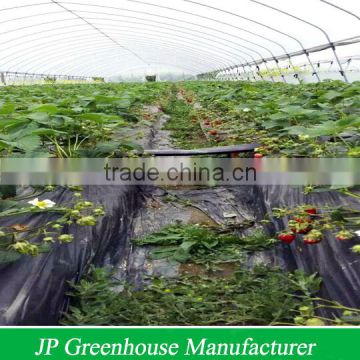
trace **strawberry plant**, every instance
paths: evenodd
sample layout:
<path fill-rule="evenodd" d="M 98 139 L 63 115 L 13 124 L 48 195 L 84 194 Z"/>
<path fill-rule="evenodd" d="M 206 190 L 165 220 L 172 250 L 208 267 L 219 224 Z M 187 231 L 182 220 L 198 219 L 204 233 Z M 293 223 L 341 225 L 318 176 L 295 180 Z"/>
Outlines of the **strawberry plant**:
<path fill-rule="evenodd" d="M 282 270 L 259 266 L 251 270 L 238 267 L 233 275 L 225 278 L 202 276 L 189 276 L 183 275 L 178 278 L 169 279 L 156 277 L 150 277 L 147 284 L 141 289 L 136 289 L 130 284 L 124 284 L 114 279 L 109 272 L 103 269 L 93 269 L 89 275 L 81 280 L 79 284 L 72 284 L 72 304 L 68 313 L 64 315 L 62 323 L 66 325 L 205 325 L 270 325 L 284 322 L 289 323 L 293 322 L 294 312 L 299 308 L 308 304 L 307 300 L 298 295 L 307 293 L 314 294 L 319 290 L 319 279 L 308 275 L 302 274 L 303 284 L 298 283 L 299 274 L 284 273 Z M 119 284 L 123 290 L 119 293 L 115 293 L 112 289 L 119 288 Z"/>
<path fill-rule="evenodd" d="M 267 235 L 260 231 L 256 231 L 247 236 L 241 237 L 236 234 L 233 229 L 221 228 L 214 228 L 198 225 L 183 225 L 180 223 L 168 226 L 159 231 L 142 238 L 133 240 L 137 246 L 151 245 L 156 247 L 150 251 L 150 259 L 169 259 L 184 263 L 185 262 L 192 261 L 196 263 L 223 262 L 238 262 L 243 260 L 243 256 L 246 252 L 264 249 L 273 245 L 274 241 Z M 215 254 L 215 261 L 212 255 Z"/>
<path fill-rule="evenodd" d="M 358 149 L 360 144 L 359 131 L 359 117 L 360 87 L 358 82 L 348 84 L 338 81 L 330 81 L 317 84 L 305 84 L 295 85 L 280 83 L 258 82 L 208 82 L 204 83 L 194 82 L 185 83 L 185 90 L 195 93 L 198 101 L 211 113 L 213 119 L 221 118 L 220 128 L 231 135 L 221 141 L 225 144 L 231 144 L 255 142 L 262 145 L 257 152 L 266 155 L 291 157 L 296 156 L 318 157 L 349 156 L 358 156 Z"/>
<path fill-rule="evenodd" d="M 359 211 L 351 209 L 324 207 L 321 210 L 311 205 L 305 204 L 294 208 L 289 209 L 283 208 L 274 208 L 269 216 L 272 216 L 276 218 L 282 218 L 286 217 L 289 219 L 287 224 L 288 226 L 287 231 L 280 233 L 278 237 L 283 243 L 290 243 L 295 240 L 295 235 L 293 235 L 294 239 L 290 239 L 290 234 L 297 234 L 302 235 L 302 239 L 304 243 L 310 245 L 319 243 L 323 240 L 325 231 L 332 231 L 336 239 L 340 241 L 349 240 L 353 239 L 355 236 L 355 230 L 359 224 Z M 287 236 L 290 241 L 287 242 Z"/>
<path fill-rule="evenodd" d="M 16 87 L 9 86 L 0 88 L 0 157 L 14 156 L 37 157 L 78 157 L 119 156 L 123 155 L 122 146 L 126 142 L 127 148 L 130 143 L 126 138 L 126 131 L 139 121 L 140 112 L 138 108 L 147 103 L 151 104 L 159 100 L 159 95 L 167 94 L 168 84 L 154 84 L 151 89 L 145 84 L 83 84 L 71 85 L 51 85 Z M 134 142 L 130 149 L 137 146 Z"/>
<path fill-rule="evenodd" d="M 0 199 L 0 220 L 7 220 L 0 227 L 0 264 L 12 262 L 17 260 L 23 255 L 30 255 L 35 256 L 43 252 L 49 252 L 52 242 L 67 243 L 73 241 L 73 235 L 67 233 L 69 225 L 88 226 L 95 226 L 98 218 L 104 215 L 103 208 L 83 199 L 79 191 L 74 194 L 74 200 L 66 204 L 57 204 L 49 199 L 44 199 L 40 200 L 39 197 L 30 196 L 19 198 L 15 196 L 10 198 L 6 196 L 6 200 Z M 21 215 L 38 215 L 43 214 L 53 215 L 43 223 L 38 225 L 31 225 L 18 223 L 17 218 Z M 7 189 L 4 193 L 10 193 Z"/>

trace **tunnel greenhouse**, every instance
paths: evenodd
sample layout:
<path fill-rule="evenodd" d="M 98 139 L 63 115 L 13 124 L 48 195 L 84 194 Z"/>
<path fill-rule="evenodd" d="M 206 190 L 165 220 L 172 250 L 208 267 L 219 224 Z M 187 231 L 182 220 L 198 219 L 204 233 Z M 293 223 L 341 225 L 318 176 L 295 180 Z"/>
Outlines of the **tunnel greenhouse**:
<path fill-rule="evenodd" d="M 356 0 L 212 0 L 69 0 L 13 0 L 0 5 L 0 325 L 107 326 L 354 326 L 360 324 L 360 138 L 360 6 Z"/>

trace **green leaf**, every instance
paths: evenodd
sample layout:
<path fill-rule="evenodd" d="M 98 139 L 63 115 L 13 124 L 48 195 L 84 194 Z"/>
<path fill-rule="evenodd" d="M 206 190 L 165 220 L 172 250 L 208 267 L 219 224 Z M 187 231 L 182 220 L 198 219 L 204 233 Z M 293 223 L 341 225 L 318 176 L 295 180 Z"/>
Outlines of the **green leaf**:
<path fill-rule="evenodd" d="M 174 254 L 178 249 L 178 247 L 176 246 L 166 246 L 168 247 L 163 246 L 165 247 L 161 247 L 154 249 L 150 251 L 149 256 L 151 259 L 156 260 L 168 258 L 172 257 Z"/>
<path fill-rule="evenodd" d="M 332 90 L 331 90 L 324 95 L 321 97 L 329 101 L 335 100 L 336 99 L 341 98 L 343 97 L 342 93 Z"/>
<path fill-rule="evenodd" d="M 101 113 L 86 113 L 84 114 L 80 114 L 78 117 L 81 119 L 94 121 L 98 123 L 102 123 L 108 120 L 109 119 L 109 115 Z"/>
<path fill-rule="evenodd" d="M 327 135 L 335 135 L 338 131 L 336 127 L 336 125 L 334 121 L 328 121 L 308 129 L 305 133 L 307 135 L 312 136 L 310 137 L 315 137 Z"/>
<path fill-rule="evenodd" d="M 293 135 L 301 135 L 306 133 L 308 129 L 306 127 L 302 126 L 294 126 L 290 127 L 284 128 L 288 133 L 288 134 Z"/>
<path fill-rule="evenodd" d="M 36 123 L 30 123 L 30 124 L 17 128 L 10 129 L 13 131 L 9 132 L 6 139 L 4 140 L 15 141 L 23 137 L 32 135 L 34 130 L 38 129 L 38 126 L 40 126 Z"/>
<path fill-rule="evenodd" d="M 0 120 L 0 129 L 3 129 L 9 132 L 14 131 L 16 131 L 23 128 L 26 124 L 30 123 L 30 120 L 26 118 L 18 118 L 16 119 L 12 119 Z"/>
<path fill-rule="evenodd" d="M 6 264 L 14 262 L 20 259 L 22 256 L 21 254 L 15 251 L 9 250 L 0 250 L 0 264 Z"/>
<path fill-rule="evenodd" d="M 50 252 L 51 248 L 51 244 L 45 243 L 43 243 L 39 245 L 38 246 L 39 253 L 46 253 Z"/>
<path fill-rule="evenodd" d="M 15 110 L 15 104 L 10 102 L 0 102 L 0 114 L 10 114 L 14 112 Z"/>
<path fill-rule="evenodd" d="M 40 147 L 41 145 L 41 139 L 39 136 L 35 135 L 29 135 L 18 140 L 17 143 L 17 147 L 27 152 L 32 151 Z"/>
<path fill-rule="evenodd" d="M 58 135 L 67 134 L 67 132 L 63 131 L 56 130 L 54 129 L 41 128 L 32 131 L 32 134 L 41 136 L 45 136 L 45 135 L 49 136 L 53 136 Z"/>
<path fill-rule="evenodd" d="M 136 150 L 140 152 L 143 152 L 144 150 L 142 146 L 132 141 L 121 141 L 119 145 L 123 148 L 127 150 Z"/>
<path fill-rule="evenodd" d="M 29 114 L 27 117 L 32 120 L 41 123 L 48 124 L 50 118 L 48 114 L 43 112 L 36 112 Z"/>
<path fill-rule="evenodd" d="M 19 206 L 19 203 L 17 201 L 9 200 L 0 200 L 0 212 L 4 212 L 5 211 Z"/>
<path fill-rule="evenodd" d="M 5 140 L 1 140 L 0 138 L 0 150 L 11 148 L 16 146 L 16 143 L 10 142 Z"/>
<path fill-rule="evenodd" d="M 184 241 L 180 246 L 181 249 L 186 252 L 189 253 L 192 247 L 198 243 L 195 241 Z"/>
<path fill-rule="evenodd" d="M 57 106 L 53 104 L 42 104 L 44 105 L 35 106 L 31 108 L 32 111 L 46 113 L 51 114 L 55 114 L 59 112 L 59 110 Z"/>
<path fill-rule="evenodd" d="M 120 98 L 116 97 L 100 95 L 99 95 L 95 97 L 95 99 L 96 103 L 101 104 L 112 104 L 117 101 L 121 100 Z"/>

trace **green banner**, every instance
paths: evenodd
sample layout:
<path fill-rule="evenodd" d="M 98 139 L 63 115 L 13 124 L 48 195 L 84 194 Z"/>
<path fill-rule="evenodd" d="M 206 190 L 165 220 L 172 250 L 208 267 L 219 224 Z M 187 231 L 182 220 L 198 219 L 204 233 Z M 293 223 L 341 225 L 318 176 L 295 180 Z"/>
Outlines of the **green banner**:
<path fill-rule="evenodd" d="M 359 349 L 358 340 L 360 336 L 360 328 L 276 328 L 272 327 L 264 328 L 195 328 L 150 327 L 132 328 L 128 327 L 106 328 L 82 328 L 49 327 L 45 328 L 0 328 L 0 343 L 1 349 L 0 360 L 24 359 L 22 360 L 45 358 L 57 359 L 74 358 L 88 359 L 93 358 L 131 358 L 140 357 L 145 359 L 154 358 L 170 359 L 215 358 L 263 358 L 288 359 L 310 358 L 317 360 L 353 360 L 359 358 Z"/>

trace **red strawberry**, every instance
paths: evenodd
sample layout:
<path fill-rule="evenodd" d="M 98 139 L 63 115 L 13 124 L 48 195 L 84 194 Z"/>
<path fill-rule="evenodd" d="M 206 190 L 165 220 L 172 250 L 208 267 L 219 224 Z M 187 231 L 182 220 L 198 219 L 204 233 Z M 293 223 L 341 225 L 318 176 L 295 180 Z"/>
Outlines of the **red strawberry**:
<path fill-rule="evenodd" d="M 254 156 L 254 158 L 262 158 L 263 156 L 263 155 L 259 153 L 255 153 Z"/>
<path fill-rule="evenodd" d="M 312 208 L 305 209 L 305 212 L 311 215 L 316 215 L 317 213 L 317 209 L 314 207 Z"/>
<path fill-rule="evenodd" d="M 295 235 L 293 233 L 287 232 L 288 233 L 283 233 L 279 234 L 278 239 L 287 244 L 291 244 L 295 239 Z"/>
<path fill-rule="evenodd" d="M 313 227 L 310 226 L 306 227 L 298 229 L 297 233 L 298 232 L 300 234 L 307 234 L 313 229 L 311 228 Z"/>

